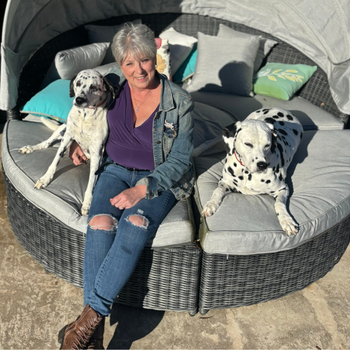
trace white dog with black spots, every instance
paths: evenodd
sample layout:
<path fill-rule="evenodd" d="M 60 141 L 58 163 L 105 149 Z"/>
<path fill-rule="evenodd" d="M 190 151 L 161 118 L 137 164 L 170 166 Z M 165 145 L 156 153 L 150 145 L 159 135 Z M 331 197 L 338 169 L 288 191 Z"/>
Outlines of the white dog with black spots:
<path fill-rule="evenodd" d="M 35 188 L 39 189 L 44 188 L 51 182 L 55 173 L 60 160 L 73 141 L 74 140 L 79 144 L 87 159 L 90 159 L 90 171 L 88 185 L 85 193 L 81 211 L 82 215 L 87 215 L 89 211 L 92 198 L 92 193 L 95 180 L 95 174 L 99 167 L 101 158 L 104 151 L 104 146 L 108 136 L 107 109 L 114 95 L 113 88 L 109 83 L 98 71 L 90 69 L 82 71 L 70 81 L 70 97 L 75 96 L 72 107 L 67 118 L 67 123 L 62 125 L 57 128 L 50 138 L 34 146 L 24 146 L 18 151 L 21 153 L 31 153 L 38 150 L 50 147 L 56 140 L 62 140 L 53 161 L 44 175 L 35 183 Z"/>
<path fill-rule="evenodd" d="M 289 194 L 289 189 L 285 179 L 287 175 L 287 170 L 303 137 L 303 128 L 298 119 L 289 112 L 280 108 L 263 108 L 252 113 L 242 122 L 237 122 L 224 129 L 223 136 L 227 152 L 222 177 L 213 193 L 211 198 L 204 206 L 202 214 L 207 217 L 213 215 L 218 209 L 225 195 L 233 190 L 246 195 L 268 194 L 275 198 L 275 209 L 280 225 L 287 235 L 294 235 L 299 231 L 299 226 L 287 211 L 286 204 Z"/>

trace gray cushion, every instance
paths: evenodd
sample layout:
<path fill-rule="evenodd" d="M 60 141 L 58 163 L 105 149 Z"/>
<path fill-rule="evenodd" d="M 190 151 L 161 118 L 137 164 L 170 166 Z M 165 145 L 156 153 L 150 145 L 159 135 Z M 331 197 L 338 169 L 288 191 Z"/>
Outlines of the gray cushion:
<path fill-rule="evenodd" d="M 291 249 L 320 234 L 333 226 L 349 215 L 350 211 L 350 129 L 340 131 L 307 131 L 288 171 L 288 182 L 291 193 L 290 202 L 288 206 L 290 213 L 300 225 L 300 231 L 296 236 L 290 237 L 283 232 L 280 226 L 274 210 L 274 199 L 267 195 L 248 196 L 236 193 L 231 193 L 225 197 L 217 212 L 211 217 L 204 219 L 201 228 L 200 238 L 203 249 L 209 253 L 234 254 L 241 255 L 273 252 Z M 209 156 L 195 158 L 195 165 L 198 178 L 196 185 L 196 201 L 200 210 L 209 199 L 221 176 L 225 152 Z"/>
<path fill-rule="evenodd" d="M 258 37 L 250 37 L 246 38 L 242 37 L 231 39 L 225 37 L 221 37 L 206 35 L 198 32 L 198 51 L 195 72 L 190 85 L 184 87 L 188 92 L 197 91 L 212 91 L 247 96 L 251 94 L 253 87 L 253 68 L 259 45 L 259 41 Z"/>
<path fill-rule="evenodd" d="M 285 101 L 271 97 L 258 95 L 251 97 L 238 96 L 227 94 L 223 94 L 211 92 L 192 92 L 191 94 L 194 101 L 205 103 L 212 106 L 220 108 L 236 116 L 237 120 L 243 120 L 252 112 L 263 107 L 280 107 L 290 111 L 299 119 L 303 126 L 304 130 L 339 130 L 343 129 L 344 125 L 342 122 L 330 113 L 314 105 L 310 102 L 299 97 L 294 97 L 289 101 Z"/>
<path fill-rule="evenodd" d="M 205 142 L 213 140 L 217 137 L 222 135 L 223 128 L 229 125 L 235 121 L 235 119 L 233 115 L 229 113 L 205 104 L 198 102 L 194 102 L 194 110 L 193 114 L 194 120 L 194 147 L 196 148 Z"/>
<path fill-rule="evenodd" d="M 259 40 L 259 46 L 256 57 L 254 63 L 254 68 L 253 72 L 256 73 L 259 69 L 266 55 L 269 53 L 273 46 L 277 44 L 277 41 L 276 41 L 269 39 L 264 38 L 260 36 L 256 36 Z M 252 37 L 253 35 L 242 32 L 236 31 L 235 30 L 220 23 L 219 27 L 218 36 L 219 37 L 233 38 L 236 37 L 246 37 L 244 38 Z"/>
<path fill-rule="evenodd" d="M 82 201 L 88 180 L 89 166 L 85 164 L 80 166 L 75 166 L 66 154 L 62 159 L 53 180 L 46 189 L 38 190 L 34 189 L 34 184 L 39 177 L 43 175 L 52 161 L 57 150 L 56 146 L 29 154 L 21 154 L 17 152 L 24 145 L 40 143 L 51 135 L 52 131 L 43 124 L 23 121 L 11 121 L 6 124 L 3 134 L 2 145 L 2 159 L 4 171 L 16 189 L 26 198 L 35 205 L 56 218 L 69 227 L 85 233 L 87 225 L 87 216 L 81 216 L 80 211 Z M 193 242 L 195 234 L 190 201 L 189 199 L 177 203 L 164 220 L 158 230 L 155 238 L 151 243 L 152 247 L 174 246 Z"/>

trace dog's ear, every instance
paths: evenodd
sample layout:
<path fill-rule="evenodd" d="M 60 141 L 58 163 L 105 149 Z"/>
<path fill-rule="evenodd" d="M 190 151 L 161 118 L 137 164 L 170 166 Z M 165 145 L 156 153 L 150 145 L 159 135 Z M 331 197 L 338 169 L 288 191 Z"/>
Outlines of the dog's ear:
<path fill-rule="evenodd" d="M 274 124 L 267 122 L 267 124 L 269 127 L 271 131 L 271 152 L 274 153 L 277 146 L 277 138 L 278 136 L 275 129 Z"/>
<path fill-rule="evenodd" d="M 235 122 L 229 125 L 223 129 L 223 136 L 227 138 L 232 137 L 234 137 L 235 134 L 241 130 L 241 122 L 237 121 L 239 122 Z"/>
<path fill-rule="evenodd" d="M 115 95 L 114 88 L 107 78 L 103 76 L 104 88 L 106 92 L 110 92 L 112 94 L 113 98 L 114 99 L 115 99 Z"/>
<path fill-rule="evenodd" d="M 76 79 L 77 75 L 76 75 L 71 79 L 70 83 L 70 87 L 69 94 L 70 97 L 74 97 L 75 96 L 74 87 L 74 80 Z"/>

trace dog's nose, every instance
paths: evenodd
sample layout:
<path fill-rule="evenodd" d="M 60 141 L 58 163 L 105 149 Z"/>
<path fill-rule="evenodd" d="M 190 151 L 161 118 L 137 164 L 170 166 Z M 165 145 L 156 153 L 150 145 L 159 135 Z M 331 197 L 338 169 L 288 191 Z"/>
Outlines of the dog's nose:
<path fill-rule="evenodd" d="M 264 162 L 258 162 L 257 165 L 258 169 L 261 171 L 265 170 L 268 166 L 268 163 Z"/>
<path fill-rule="evenodd" d="M 82 97 L 77 97 L 75 100 L 77 105 L 79 105 L 83 104 L 86 100 Z"/>

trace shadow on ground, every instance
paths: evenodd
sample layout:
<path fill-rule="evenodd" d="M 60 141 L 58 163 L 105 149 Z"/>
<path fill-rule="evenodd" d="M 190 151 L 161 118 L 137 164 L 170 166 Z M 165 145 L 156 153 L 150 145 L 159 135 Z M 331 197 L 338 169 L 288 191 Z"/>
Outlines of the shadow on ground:
<path fill-rule="evenodd" d="M 141 339 L 151 333 L 159 324 L 163 318 L 165 312 L 160 311 L 136 308 L 119 304 L 114 304 L 110 320 L 110 324 L 111 326 L 118 323 L 113 336 L 108 346 L 108 349 L 130 349 L 134 341 Z"/>

